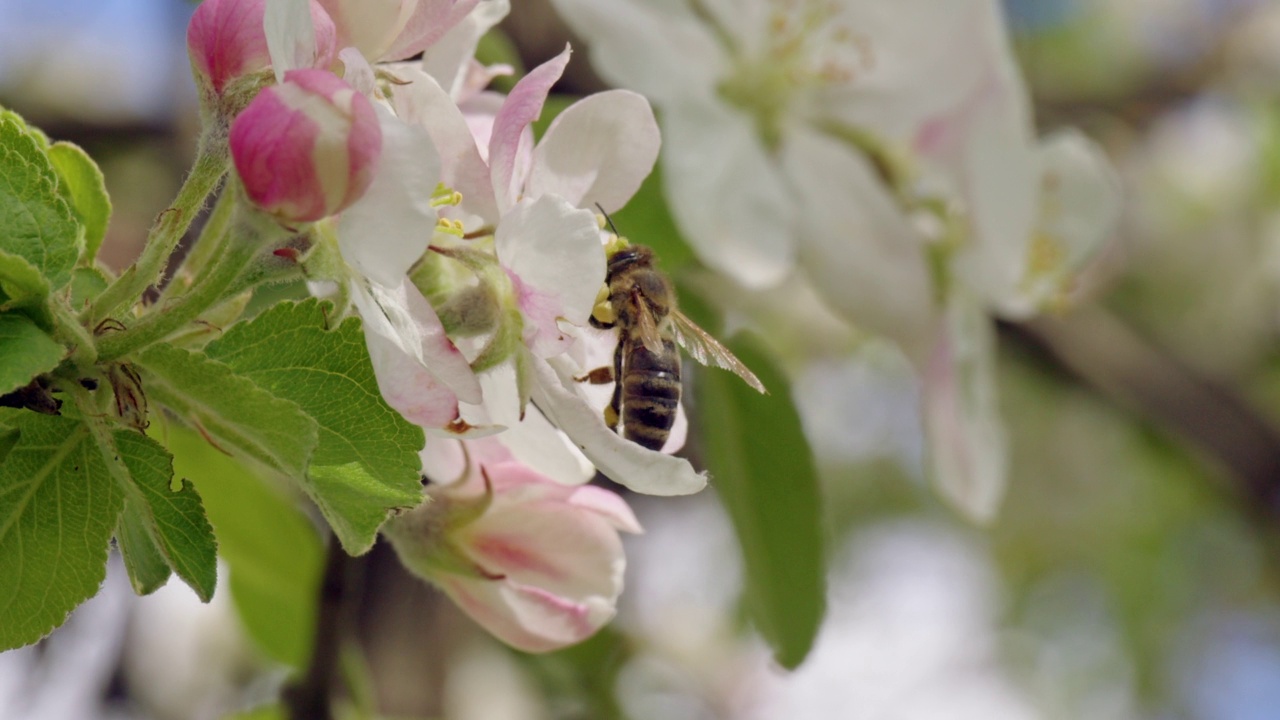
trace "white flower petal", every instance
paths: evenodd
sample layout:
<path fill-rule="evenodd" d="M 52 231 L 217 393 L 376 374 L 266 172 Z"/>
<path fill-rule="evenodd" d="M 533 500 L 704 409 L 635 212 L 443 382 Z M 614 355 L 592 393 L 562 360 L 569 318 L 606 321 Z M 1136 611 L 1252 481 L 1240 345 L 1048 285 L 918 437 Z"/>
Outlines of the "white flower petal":
<path fill-rule="evenodd" d="M 591 211 L 575 208 L 560 197 L 547 195 L 532 201 L 523 200 L 503 216 L 495 236 L 495 246 L 499 261 L 513 279 L 520 308 L 525 317 L 525 340 L 536 355 L 546 357 L 563 352 L 573 340 L 558 327 L 560 318 L 575 325 L 586 325 L 605 277 L 605 258 L 595 214 Z"/>
<path fill-rule="evenodd" d="M 577 489 L 570 495 L 568 502 L 577 507 L 590 509 L 608 520 L 616 529 L 636 534 L 643 534 L 643 529 L 631 508 L 622 497 L 603 488 L 588 485 Z"/>
<path fill-rule="evenodd" d="M 404 318 L 397 315 L 396 322 L 386 314 L 378 299 L 356 284 L 352 289 L 352 299 L 361 315 L 364 334 L 380 392 L 389 405 L 411 422 L 424 427 L 443 427 L 458 417 L 458 397 L 424 364 L 421 343 L 414 343 L 413 333 L 405 333 L 403 326 Z"/>
<path fill-rule="evenodd" d="M 399 284 L 409 269 L 425 252 L 437 222 L 437 214 L 430 202 L 440 176 L 440 159 L 430 136 L 424 128 L 406 124 L 380 104 L 376 104 L 383 136 L 383 150 L 378 170 L 366 194 L 342 214 L 339 220 L 338 234 L 341 253 L 348 264 L 379 285 L 393 287 Z"/>
<path fill-rule="evenodd" d="M 923 415 L 928 442 L 929 464 L 934 484 L 940 495 L 973 521 L 986 524 L 994 517 L 1004 494 L 1007 480 L 1007 441 L 998 408 L 995 372 L 995 338 L 991 321 L 972 298 L 957 297 L 948 311 L 947 326 L 941 336 L 924 376 L 922 391 Z"/>
<path fill-rule="evenodd" d="M 483 422 L 504 425 L 508 429 L 494 438 L 508 449 L 513 458 L 561 484 L 577 485 L 590 481 L 596 470 L 566 436 L 552 425 L 535 406 L 528 405 L 521 416 L 513 364 L 504 364 L 479 376 L 484 399 Z M 473 406 L 463 407 L 463 417 L 470 423 Z"/>
<path fill-rule="evenodd" d="M 309 0 L 267 0 L 264 16 L 264 32 L 277 83 L 282 83 L 284 74 L 289 70 L 309 68 L 314 64 L 317 55 L 315 32 Z"/>
<path fill-rule="evenodd" d="M 933 293 L 923 243 L 880 183 L 869 163 L 856 151 L 830 137 L 796 132 L 783 149 L 783 160 L 789 178 L 803 200 L 805 241 L 802 245 L 802 259 L 807 273 L 825 303 L 850 322 L 896 340 L 909 354 L 919 358 L 928 352 L 934 334 L 935 316 Z"/>
<path fill-rule="evenodd" d="M 343 79 L 357 91 L 369 98 L 373 98 L 376 90 L 376 83 L 374 70 L 367 60 L 359 51 L 352 47 L 348 47 L 339 52 L 338 57 L 344 66 Z"/>
<path fill-rule="evenodd" d="M 1008 50 L 999 4 L 991 0 L 899 0 L 891 3 L 861 2 L 836 3 L 839 14 L 834 22 L 854 32 L 861 40 L 861 58 L 850 58 L 852 81 L 829 89 L 822 100 L 824 115 L 870 131 L 881 138 L 907 139 L 926 120 L 958 104 L 986 77 L 993 63 L 1006 61 Z"/>
<path fill-rule="evenodd" d="M 954 160 L 945 170 L 958 188 L 966 206 L 971 235 L 955 259 L 955 272 L 988 303 L 997 303 L 1013 294 L 1024 273 L 1028 248 L 1039 207 L 1040 172 L 1026 92 L 1011 64 L 988 80 L 958 113 L 962 138 Z"/>
<path fill-rule="evenodd" d="M 690 102 L 666 106 L 663 121 L 665 136 L 662 149 L 664 189 L 674 216 L 684 236 L 705 264 L 754 289 L 779 283 L 794 265 L 795 239 L 793 198 L 758 138 L 754 124 L 745 116 L 715 102 Z"/>
<path fill-rule="evenodd" d="M 705 473 L 696 472 L 687 460 L 646 449 L 622 437 L 605 426 L 601 408 L 593 408 L 573 391 L 573 366 L 565 358 L 554 358 L 549 362 L 536 357 L 530 359 L 536 381 L 533 387 L 533 400 L 548 419 L 565 432 L 600 471 L 612 480 L 640 493 L 665 496 L 693 494 L 705 487 L 707 480 Z"/>
<path fill-rule="evenodd" d="M 410 356 L 465 402 L 476 404 L 480 402 L 482 396 L 479 382 L 466 359 L 448 338 L 437 315 L 424 296 L 407 278 L 403 277 L 399 283 L 391 288 L 372 283 L 366 288 L 354 283 L 352 296 L 367 324 L 372 319 L 382 333 L 390 336 L 403 353 Z"/>
<path fill-rule="evenodd" d="M 423 71 L 435 78 L 446 91 L 457 101 L 465 87 L 470 65 L 473 60 L 479 39 L 507 15 L 510 9 L 509 0 L 483 0 L 460 22 L 426 49 L 421 62 Z"/>
<path fill-rule="evenodd" d="M 725 50 L 684 2 L 651 3 L 638 0 L 552 0 L 558 13 L 578 36 L 587 40 L 593 68 L 614 85 L 635 90 L 661 104 L 683 97 L 712 95 L 728 66 Z"/>
<path fill-rule="evenodd" d="M 397 113 L 405 122 L 423 127 L 427 130 L 439 153 L 441 161 L 441 174 L 440 181 L 462 194 L 462 201 L 457 210 L 463 214 L 478 216 L 485 223 L 496 224 L 498 217 L 488 166 L 482 156 L 476 140 L 463 113 L 434 78 L 416 67 L 400 66 L 395 69 L 396 75 L 410 84 L 394 88 L 393 103 Z"/>
<path fill-rule="evenodd" d="M 1070 291 L 1072 281 L 1104 244 L 1119 218 L 1122 194 L 1121 182 L 1101 149 L 1088 138 L 1073 129 L 1054 132 L 1040 143 L 1039 156 L 1043 172 L 1039 222 L 1034 242 L 1042 245 L 1032 249 L 1033 258 L 1039 252 L 1049 256 L 1031 261 L 1017 295 L 1008 299 L 999 306 L 1002 315 L 1015 318 L 1029 317 L 1046 305 L 1058 300 Z"/>
<path fill-rule="evenodd" d="M 661 142 L 658 127 L 648 102 L 643 96 L 626 90 L 614 90 L 591 95 L 575 103 L 555 118 L 534 151 L 533 162 L 525 190 L 525 197 L 536 197 L 543 194 L 559 195 L 577 207 L 592 208 L 598 204 L 607 212 L 616 211 L 628 201 L 652 170 Z"/>

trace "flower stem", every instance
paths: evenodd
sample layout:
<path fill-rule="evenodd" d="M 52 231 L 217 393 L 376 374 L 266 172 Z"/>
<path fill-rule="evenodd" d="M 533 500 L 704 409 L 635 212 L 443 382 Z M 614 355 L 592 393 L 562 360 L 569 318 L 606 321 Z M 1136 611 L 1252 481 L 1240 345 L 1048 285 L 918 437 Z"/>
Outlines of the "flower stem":
<path fill-rule="evenodd" d="M 218 303 L 239 286 L 238 280 L 264 246 L 270 231 L 266 223 L 251 210 L 237 218 L 232 228 L 232 237 L 218 259 L 208 271 L 200 276 L 187 292 L 163 306 L 157 306 L 133 325 L 121 331 L 103 335 L 98 342 L 98 357 L 100 362 L 110 361 L 161 340 L 181 328 Z"/>
<path fill-rule="evenodd" d="M 225 129 L 215 125 L 203 134 L 199 143 L 196 162 L 171 205 L 158 216 L 149 233 L 146 244 L 138 260 L 117 278 L 80 316 L 87 327 L 94 327 L 104 319 L 121 314 L 138 301 L 149 286 L 160 283 L 170 257 L 193 220 L 199 213 L 207 199 L 218 187 L 228 168 L 229 154 Z"/>

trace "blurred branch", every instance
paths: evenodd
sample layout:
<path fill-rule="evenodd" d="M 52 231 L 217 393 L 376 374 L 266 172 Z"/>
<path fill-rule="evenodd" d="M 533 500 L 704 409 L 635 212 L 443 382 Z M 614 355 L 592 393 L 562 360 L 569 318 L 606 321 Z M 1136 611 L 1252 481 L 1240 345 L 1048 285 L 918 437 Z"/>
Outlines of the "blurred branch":
<path fill-rule="evenodd" d="M 360 567 L 357 561 L 346 554 L 335 536 L 330 535 L 327 552 L 325 573 L 320 584 L 314 642 L 311 659 L 305 675 L 284 689 L 281 698 L 290 720 L 333 720 L 332 696 L 339 679 L 342 645 L 353 627 L 358 598 L 355 591 L 359 586 Z"/>
<path fill-rule="evenodd" d="M 1233 481 L 1227 489 L 1241 502 L 1249 516 L 1273 530 L 1280 529 L 1280 430 L 1228 385 L 1200 373 L 1146 341 L 1120 319 L 1100 308 L 1078 310 L 1069 317 L 1043 318 L 1005 328 L 1050 355 L 1056 363 L 1122 407 L 1179 436 L 1214 459 Z"/>

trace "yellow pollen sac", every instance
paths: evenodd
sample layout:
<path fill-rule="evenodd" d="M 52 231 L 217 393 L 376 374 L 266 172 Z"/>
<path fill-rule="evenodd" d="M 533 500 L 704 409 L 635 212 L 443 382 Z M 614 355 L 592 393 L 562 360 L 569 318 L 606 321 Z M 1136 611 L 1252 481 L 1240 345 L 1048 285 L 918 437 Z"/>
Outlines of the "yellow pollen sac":
<path fill-rule="evenodd" d="M 431 201 L 432 207 L 452 206 L 456 206 L 460 204 L 463 198 L 461 193 L 439 182 L 432 194 Z"/>
<path fill-rule="evenodd" d="M 438 218 L 436 231 L 456 236 L 460 238 L 464 236 L 464 231 L 462 222 L 458 220 L 453 220 L 446 218 Z"/>
<path fill-rule="evenodd" d="M 1049 234 L 1041 232 L 1035 234 L 1028 250 L 1027 263 L 1027 274 L 1032 277 L 1036 277 L 1053 274 L 1062 268 L 1066 260 L 1066 253 L 1058 240 Z"/>
<path fill-rule="evenodd" d="M 609 289 L 607 285 L 602 284 L 594 305 L 592 313 L 592 317 L 598 322 L 605 325 L 613 324 L 616 320 L 616 313 L 609 299 Z"/>

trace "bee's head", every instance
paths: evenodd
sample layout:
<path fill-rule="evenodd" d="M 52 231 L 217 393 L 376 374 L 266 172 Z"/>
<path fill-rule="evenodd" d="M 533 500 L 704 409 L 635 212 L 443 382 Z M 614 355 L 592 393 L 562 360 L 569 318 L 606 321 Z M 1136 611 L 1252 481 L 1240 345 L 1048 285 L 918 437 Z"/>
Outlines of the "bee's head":
<path fill-rule="evenodd" d="M 611 253 L 608 259 L 607 272 L 607 277 L 611 278 L 618 273 L 628 268 L 636 266 L 647 266 L 652 265 L 654 257 L 653 251 L 649 247 L 638 245 L 628 245 Z"/>

